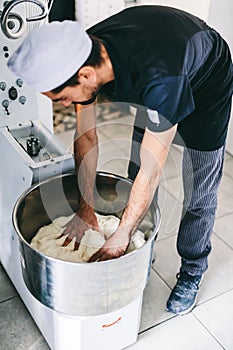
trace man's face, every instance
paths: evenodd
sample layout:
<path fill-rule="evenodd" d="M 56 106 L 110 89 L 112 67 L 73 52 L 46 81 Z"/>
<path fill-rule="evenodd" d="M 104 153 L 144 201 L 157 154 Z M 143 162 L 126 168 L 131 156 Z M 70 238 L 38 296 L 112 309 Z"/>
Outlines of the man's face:
<path fill-rule="evenodd" d="M 51 91 L 43 93 L 45 95 L 55 102 L 59 102 L 66 107 L 70 106 L 73 103 L 79 103 L 81 104 L 93 99 L 97 94 L 99 88 L 100 87 L 95 84 L 81 84 L 83 83 L 73 86 L 69 86 L 65 87 L 62 91 L 57 94 L 56 94 Z"/>

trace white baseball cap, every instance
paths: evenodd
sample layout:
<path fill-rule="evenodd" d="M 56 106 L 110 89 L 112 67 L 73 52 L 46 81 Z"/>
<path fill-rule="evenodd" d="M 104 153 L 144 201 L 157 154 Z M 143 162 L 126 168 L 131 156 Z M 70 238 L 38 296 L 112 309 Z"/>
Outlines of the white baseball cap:
<path fill-rule="evenodd" d="M 61 22 L 54 21 L 32 31 L 25 39 L 9 59 L 7 64 L 10 70 L 19 77 L 23 79 L 26 83 L 39 92 L 45 92 L 53 90 L 61 85 L 74 75 L 85 62 L 91 53 L 92 45 L 92 41 L 80 23 L 76 21 L 65 20 Z"/>

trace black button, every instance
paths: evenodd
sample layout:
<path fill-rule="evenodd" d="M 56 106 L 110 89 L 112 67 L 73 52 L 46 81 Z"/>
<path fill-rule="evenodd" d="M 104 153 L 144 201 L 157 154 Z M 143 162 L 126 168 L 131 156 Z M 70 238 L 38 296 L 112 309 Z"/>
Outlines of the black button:
<path fill-rule="evenodd" d="M 18 95 L 17 91 L 15 87 L 11 87 L 8 92 L 9 97 L 12 101 L 13 100 L 17 99 Z"/>

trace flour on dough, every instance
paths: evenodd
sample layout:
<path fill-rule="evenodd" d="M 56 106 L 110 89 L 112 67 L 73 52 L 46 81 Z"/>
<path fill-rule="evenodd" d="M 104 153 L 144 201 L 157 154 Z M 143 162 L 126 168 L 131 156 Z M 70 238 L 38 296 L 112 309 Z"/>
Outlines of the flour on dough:
<path fill-rule="evenodd" d="M 120 222 L 119 218 L 112 215 L 105 216 L 96 214 L 101 233 L 92 229 L 88 229 L 83 236 L 78 250 L 74 250 L 75 237 L 68 246 L 64 247 L 62 245 L 66 237 L 66 236 L 59 237 L 63 231 L 66 223 L 72 219 L 73 215 L 66 217 L 63 216 L 56 219 L 49 225 L 40 228 L 30 243 L 32 247 L 48 256 L 67 261 L 76 262 L 87 262 L 92 255 L 102 247 L 108 237 L 115 232 Z M 130 252 L 141 247 L 145 242 L 143 233 L 137 230 L 132 237 L 126 253 Z"/>

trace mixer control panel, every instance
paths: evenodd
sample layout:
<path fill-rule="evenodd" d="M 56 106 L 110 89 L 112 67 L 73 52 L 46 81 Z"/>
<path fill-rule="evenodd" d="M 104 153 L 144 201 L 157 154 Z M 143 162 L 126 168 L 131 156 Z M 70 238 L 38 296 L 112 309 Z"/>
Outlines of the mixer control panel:
<path fill-rule="evenodd" d="M 15 85 L 8 86 L 6 81 L 1 81 L 0 84 L 0 95 L 2 98 L 2 106 L 4 110 L 4 114 L 9 116 L 11 113 L 8 109 L 13 100 L 14 101 L 15 101 L 21 105 L 25 105 L 27 98 L 22 94 L 21 93 L 23 85 L 23 80 L 18 78 L 15 82 Z"/>
<path fill-rule="evenodd" d="M 28 87 L 24 83 L 22 79 L 12 76 L 11 72 L 6 72 L 9 76 L 4 80 L 0 81 L 0 126 L 7 126 L 18 122 L 22 120 L 28 120 L 33 119 L 33 115 L 38 115 L 37 104 L 36 97 L 37 93 L 33 91 Z M 4 67 L 6 71 L 9 68 Z"/>
<path fill-rule="evenodd" d="M 41 96 L 27 85 L 21 78 L 14 75 L 7 66 L 7 62 L 10 57 L 30 30 L 44 24 L 47 20 L 46 18 L 31 22 L 32 19 L 41 14 L 41 7 L 30 1 L 24 1 L 18 0 L 14 1 L 16 6 L 12 7 L 5 23 L 5 31 L 3 26 L 0 27 L 0 64 L 1 68 L 0 83 L 0 127 L 11 126 L 22 121 L 28 121 L 37 119 L 41 119 L 40 110 L 44 110 L 51 111 L 51 102 Z M 0 0 L 0 17 L 2 23 L 4 12 L 13 2 L 9 1 Z M 44 120 L 48 118 L 52 119 L 52 115 L 48 115 L 47 118 L 43 117 Z M 30 21 L 26 20 L 30 17 Z M 44 107 L 40 105 L 44 103 Z"/>

